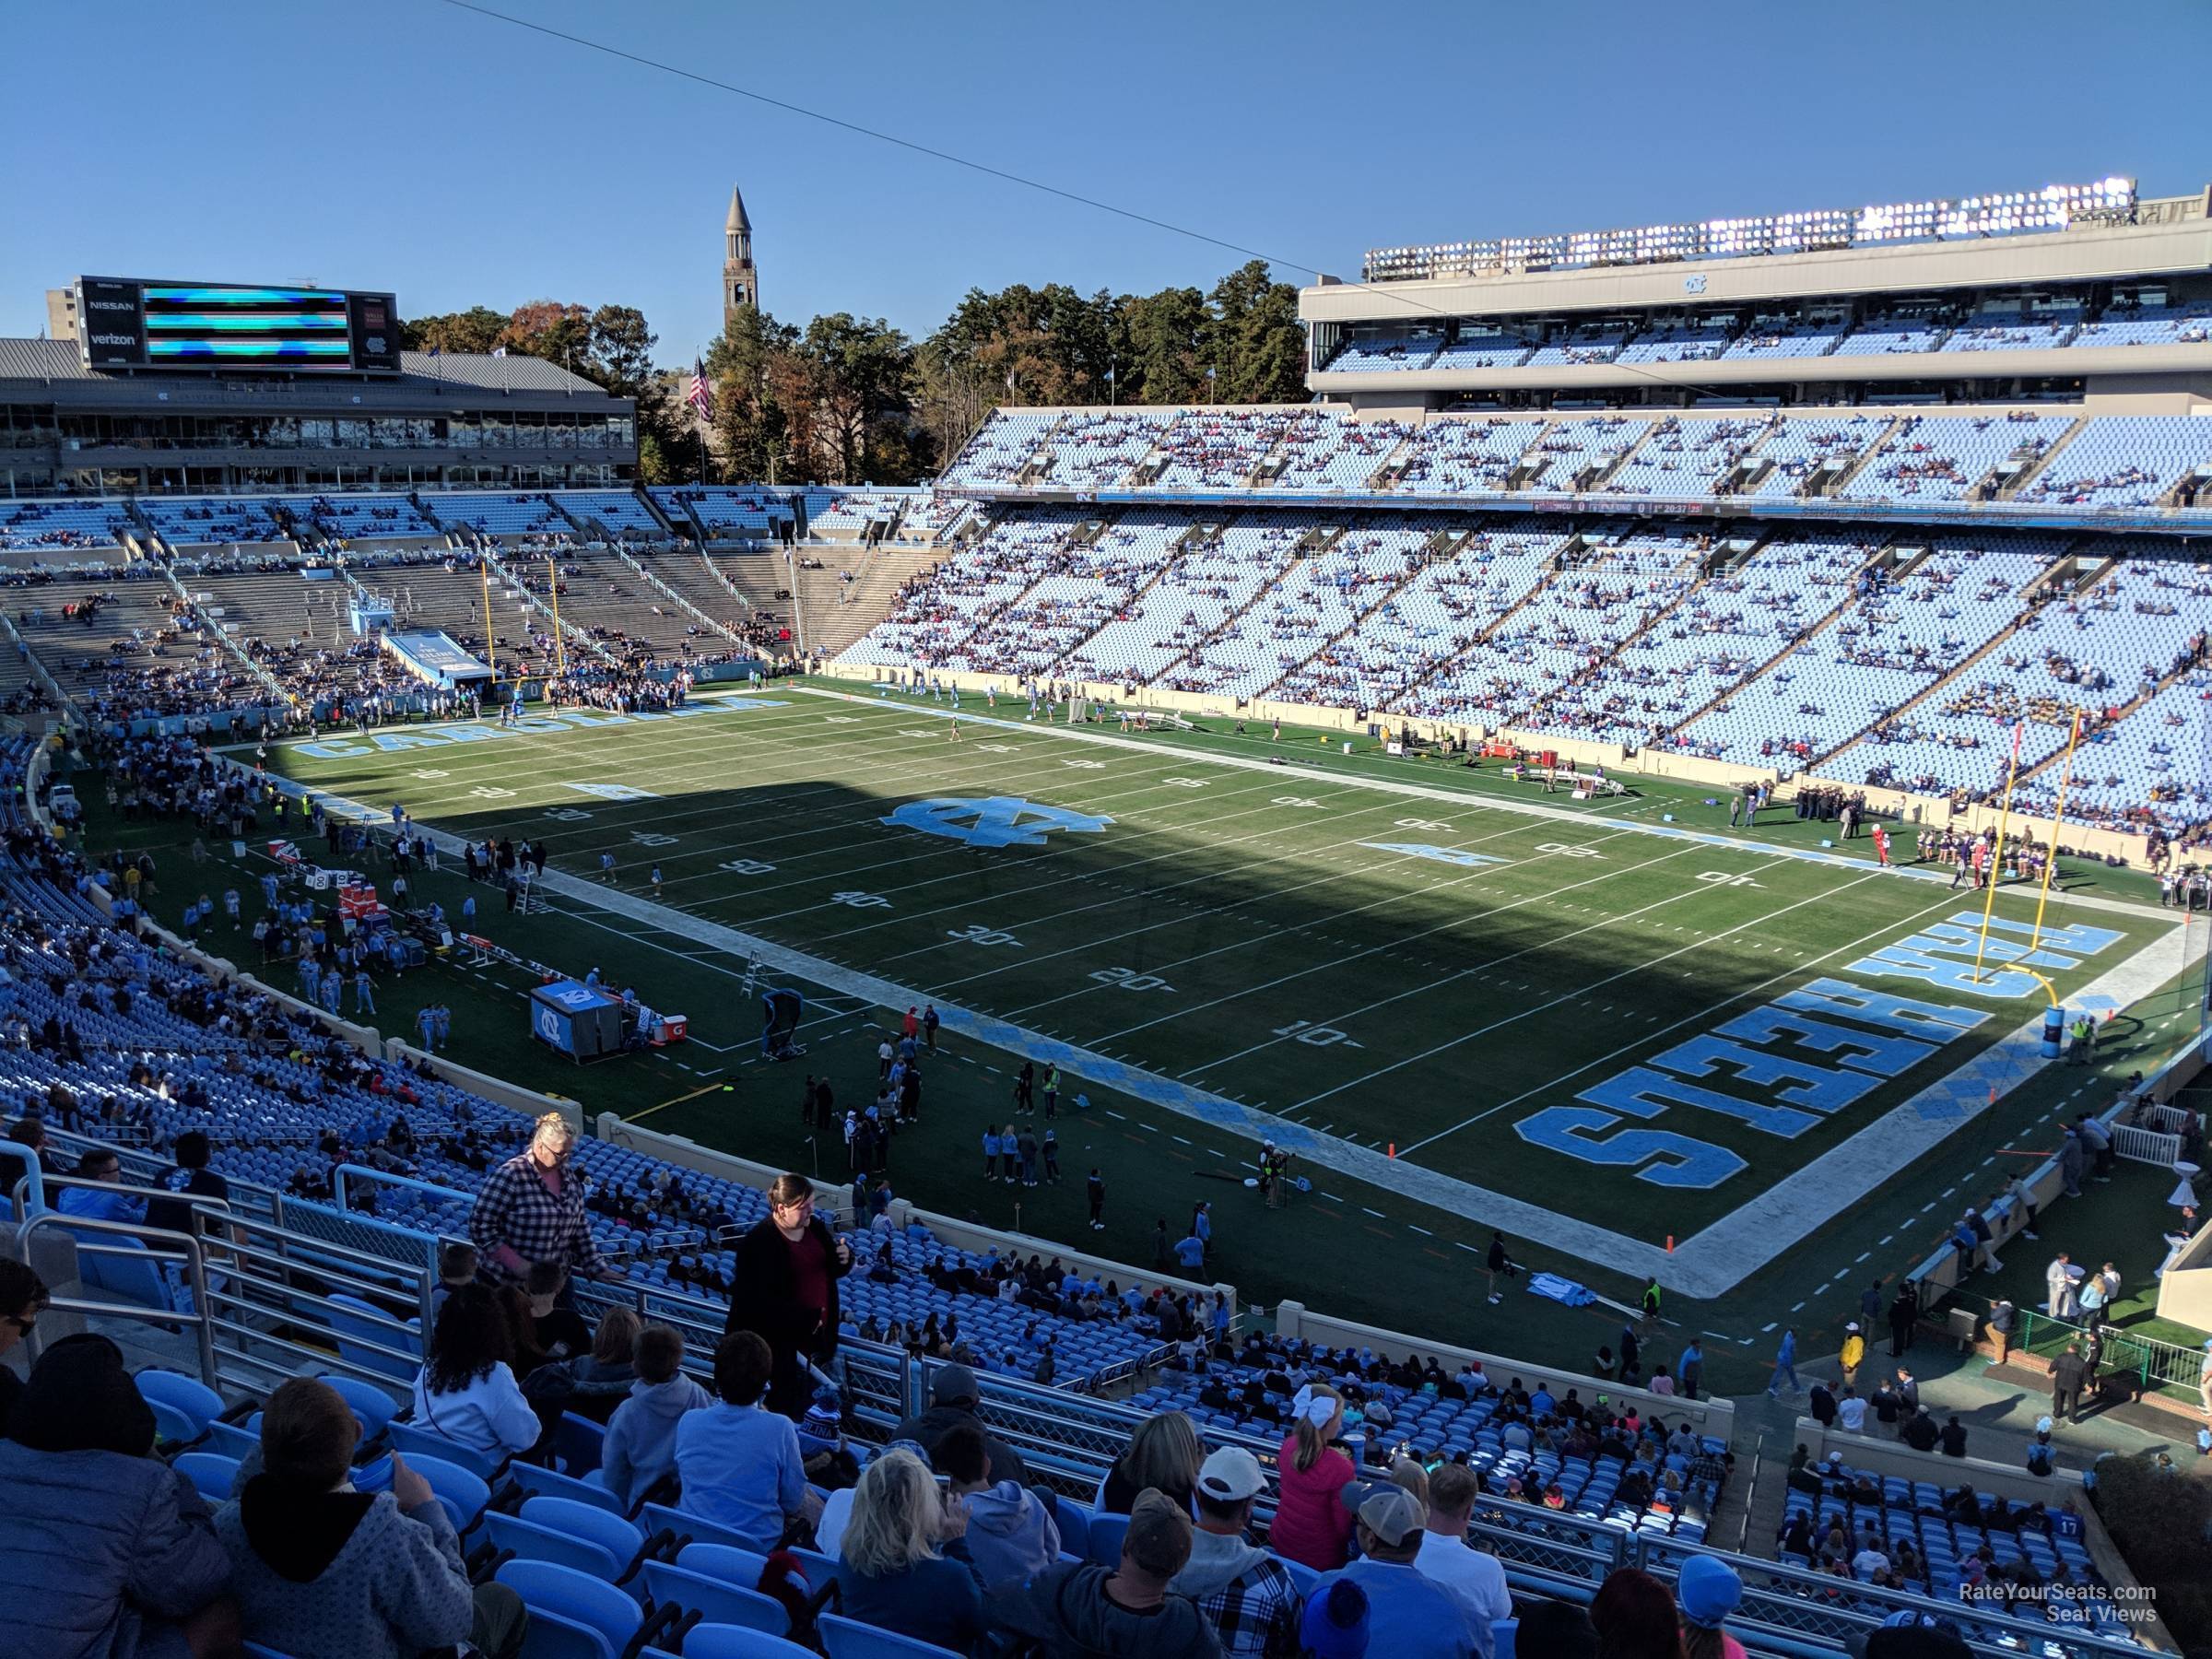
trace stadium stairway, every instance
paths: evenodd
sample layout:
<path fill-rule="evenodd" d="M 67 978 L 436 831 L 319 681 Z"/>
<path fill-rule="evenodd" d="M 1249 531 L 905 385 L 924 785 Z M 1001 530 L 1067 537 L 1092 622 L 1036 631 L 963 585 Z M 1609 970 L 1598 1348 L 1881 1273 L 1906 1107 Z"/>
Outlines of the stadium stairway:
<path fill-rule="evenodd" d="M 694 604 L 690 598 L 662 579 L 653 567 L 634 557 L 624 546 L 618 542 L 609 544 L 611 550 L 639 577 L 701 624 L 726 641 L 741 643 L 739 635 Z"/>
<path fill-rule="evenodd" d="M 888 612 L 893 596 L 907 582 L 934 564 L 935 549 L 879 545 L 872 549 L 818 547 L 824 569 L 797 571 L 793 603 L 802 623 L 800 632 L 810 653 L 827 659 L 846 649 Z M 849 585 L 841 579 L 848 571 L 853 578 Z"/>

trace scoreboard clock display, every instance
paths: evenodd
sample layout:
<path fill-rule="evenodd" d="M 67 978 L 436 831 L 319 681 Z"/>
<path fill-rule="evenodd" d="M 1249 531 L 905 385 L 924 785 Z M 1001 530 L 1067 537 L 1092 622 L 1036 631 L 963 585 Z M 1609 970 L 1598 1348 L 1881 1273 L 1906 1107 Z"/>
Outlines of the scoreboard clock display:
<path fill-rule="evenodd" d="M 263 370 L 396 373 L 401 368 L 399 320 L 394 295 L 314 288 L 177 283 L 83 276 L 76 281 L 79 351 L 88 369 Z"/>

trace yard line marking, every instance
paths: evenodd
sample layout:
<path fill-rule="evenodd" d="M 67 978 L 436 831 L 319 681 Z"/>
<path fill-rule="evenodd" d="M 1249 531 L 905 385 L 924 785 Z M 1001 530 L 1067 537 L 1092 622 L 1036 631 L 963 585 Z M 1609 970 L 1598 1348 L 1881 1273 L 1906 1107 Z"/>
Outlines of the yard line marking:
<path fill-rule="evenodd" d="M 1362 1206 L 1367 1215 L 1380 1218 L 1387 1218 L 1382 1212 L 1374 1209 Z"/>
<path fill-rule="evenodd" d="M 1790 1311 L 1794 1313 L 1802 1310 L 1806 1305 L 1805 1300 L 1800 1300 L 1793 1305 Z"/>
<path fill-rule="evenodd" d="M 1868 1251 L 1861 1253 L 1855 1260 L 1854 1265 L 1863 1264 L 1869 1259 L 1872 1251 Z"/>
<path fill-rule="evenodd" d="M 1432 1237 L 1435 1235 L 1430 1230 L 1414 1224 L 1407 1224 L 1409 1230 L 1427 1237 Z"/>
<path fill-rule="evenodd" d="M 1770 1334 L 1777 1328 L 1778 1322 L 1771 1322 L 1761 1327 L 1761 1334 Z"/>

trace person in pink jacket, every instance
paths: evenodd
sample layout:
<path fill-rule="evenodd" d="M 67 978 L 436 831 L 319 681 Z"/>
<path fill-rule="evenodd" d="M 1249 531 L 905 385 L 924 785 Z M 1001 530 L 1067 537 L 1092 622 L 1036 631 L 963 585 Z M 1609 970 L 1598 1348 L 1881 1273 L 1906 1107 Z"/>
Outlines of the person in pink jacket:
<path fill-rule="evenodd" d="M 1333 1443 L 1344 1419 L 1342 1400 L 1332 1388 L 1309 1384 L 1300 1388 L 1291 1403 L 1292 1428 L 1279 1449 L 1277 1509 L 1268 1537 L 1275 1553 L 1324 1573 L 1345 1566 L 1356 1516 L 1345 1495 L 1360 1491 L 1353 1459 Z"/>

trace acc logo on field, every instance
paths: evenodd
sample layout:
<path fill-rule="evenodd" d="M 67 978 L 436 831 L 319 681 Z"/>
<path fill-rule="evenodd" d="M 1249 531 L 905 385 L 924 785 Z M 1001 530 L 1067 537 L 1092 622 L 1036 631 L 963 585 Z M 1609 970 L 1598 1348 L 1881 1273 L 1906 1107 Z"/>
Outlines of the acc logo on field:
<path fill-rule="evenodd" d="M 939 797 L 904 804 L 880 821 L 983 848 L 1044 845 L 1049 830 L 1097 833 L 1112 822 L 1112 818 L 1030 802 L 1017 797 L 997 796 L 985 798 Z"/>
<path fill-rule="evenodd" d="M 1385 843 L 1363 842 L 1358 844 L 1369 849 L 1394 853 L 1451 865 L 1470 867 L 1504 861 L 1497 857 L 1477 853 L 1464 850 L 1426 843 Z"/>

